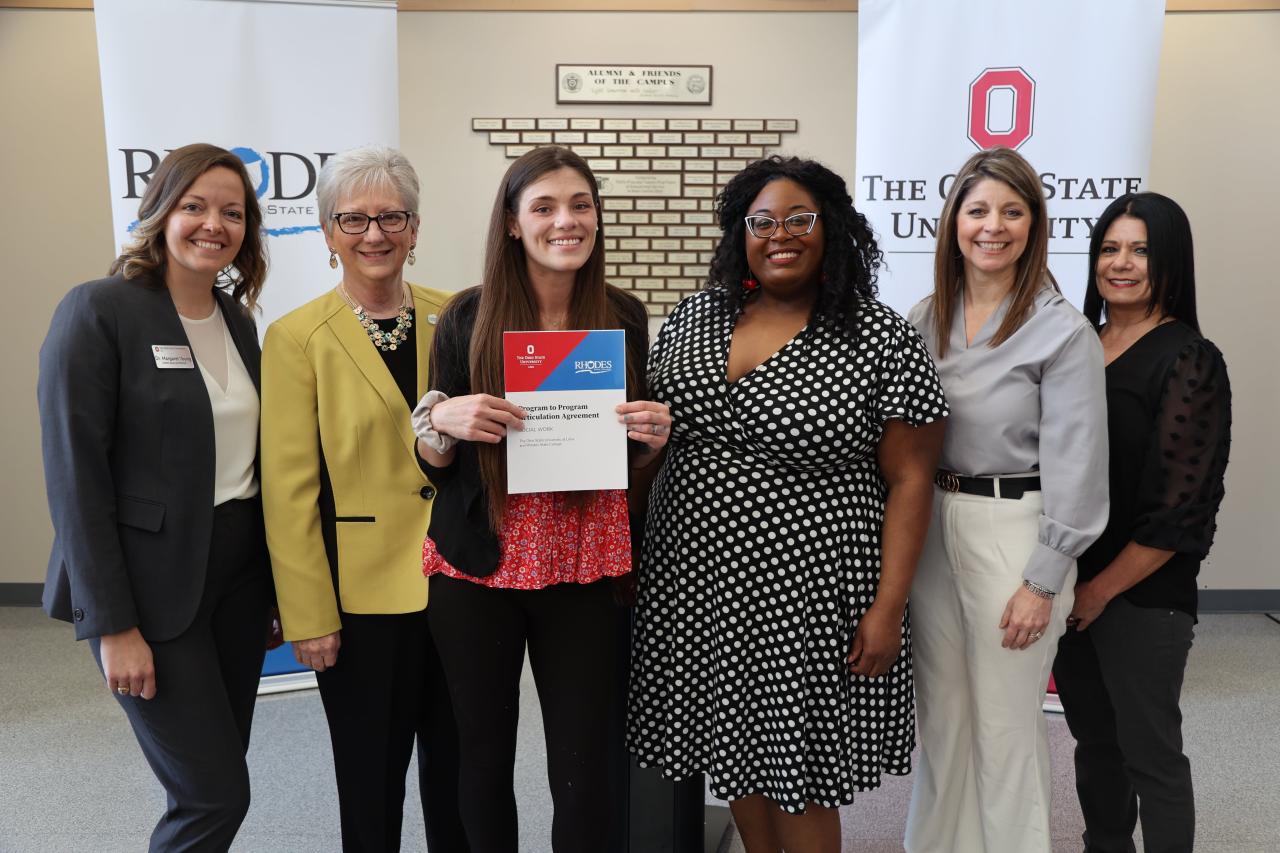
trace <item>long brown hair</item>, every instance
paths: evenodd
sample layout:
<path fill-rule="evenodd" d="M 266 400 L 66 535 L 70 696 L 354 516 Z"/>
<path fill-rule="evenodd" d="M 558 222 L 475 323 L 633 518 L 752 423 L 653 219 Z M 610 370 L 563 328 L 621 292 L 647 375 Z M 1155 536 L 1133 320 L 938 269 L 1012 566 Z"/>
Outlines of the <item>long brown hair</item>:
<path fill-rule="evenodd" d="M 216 167 L 228 168 L 240 177 L 245 193 L 245 232 L 242 245 L 231 266 L 219 276 L 218 286 L 230 290 L 233 299 L 253 309 L 264 283 L 267 270 L 267 255 L 262 226 L 262 215 L 253 186 L 242 161 L 228 150 L 210 144 L 198 143 L 176 148 L 162 160 L 148 184 L 140 201 L 137 224 L 132 233 L 133 239 L 110 266 L 109 275 L 122 271 L 125 279 L 135 279 L 158 271 L 162 274 L 167 261 L 164 232 L 168 218 L 184 194 L 201 175 Z"/>
<path fill-rule="evenodd" d="M 540 329 L 538 310 L 529 277 L 523 241 L 511 238 L 509 220 L 517 214 L 520 197 L 528 187 L 551 172 L 568 167 L 583 177 L 589 186 L 599 222 L 600 206 L 598 182 L 585 161 L 565 147 L 549 146 L 536 148 L 512 162 L 500 184 L 491 214 L 486 247 L 483 283 L 470 345 L 469 362 L 472 392 L 504 396 L 503 359 L 503 332 Z M 583 266 L 577 271 L 567 319 L 569 329 L 616 329 L 624 327 L 604 275 L 604 226 L 601 221 L 591 253 Z M 499 530 L 506 503 L 506 447 L 501 444 L 476 443 L 480 472 L 489 502 L 490 521 L 495 531 Z M 627 388 L 639 388 L 631 358 L 627 363 Z M 594 496 L 592 492 L 570 494 L 571 503 L 583 506 Z"/>
<path fill-rule="evenodd" d="M 1003 182 L 1019 195 L 1030 211 L 1031 226 L 1026 247 L 1018 260 L 1010 307 L 989 345 L 994 347 L 1011 337 L 1026 320 L 1038 292 L 1046 282 L 1057 291 L 1057 283 L 1047 266 L 1048 232 L 1047 209 L 1039 177 L 1026 159 L 1009 147 L 998 147 L 976 153 L 963 165 L 953 181 L 939 219 L 934 271 L 934 328 L 938 358 L 946 357 L 956 300 L 961 299 L 964 282 L 964 263 L 957 238 L 956 215 L 972 188 L 986 178 Z"/>

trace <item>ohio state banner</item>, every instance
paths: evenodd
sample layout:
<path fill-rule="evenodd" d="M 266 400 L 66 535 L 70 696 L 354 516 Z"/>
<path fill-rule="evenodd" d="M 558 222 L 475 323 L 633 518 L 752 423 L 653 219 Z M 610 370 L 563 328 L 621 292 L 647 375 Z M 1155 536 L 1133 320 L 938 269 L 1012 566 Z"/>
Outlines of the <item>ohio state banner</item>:
<path fill-rule="evenodd" d="M 115 238 L 118 246 L 128 241 L 144 186 L 167 151 L 192 142 L 209 142 L 232 150 L 245 162 L 263 210 L 272 267 L 262 295 L 259 328 L 334 285 L 339 275 L 327 265 L 328 254 L 319 227 L 315 193 L 316 176 L 325 159 L 335 152 L 366 143 L 399 145 L 396 0 L 100 0 L 95 6 Z"/>
<path fill-rule="evenodd" d="M 1001 144 L 1018 150 L 1040 174 L 1050 221 L 1050 266 L 1065 294 L 1079 307 L 1085 286 L 1088 244 L 1092 226 L 1109 201 L 1122 194 L 1146 188 L 1164 10 L 1164 0 L 969 0 L 950 4 L 928 0 L 860 0 L 858 14 L 859 48 L 855 206 L 870 218 L 889 262 L 880 282 L 881 299 L 902 313 L 930 292 L 937 220 L 954 173 L 973 152 Z"/>

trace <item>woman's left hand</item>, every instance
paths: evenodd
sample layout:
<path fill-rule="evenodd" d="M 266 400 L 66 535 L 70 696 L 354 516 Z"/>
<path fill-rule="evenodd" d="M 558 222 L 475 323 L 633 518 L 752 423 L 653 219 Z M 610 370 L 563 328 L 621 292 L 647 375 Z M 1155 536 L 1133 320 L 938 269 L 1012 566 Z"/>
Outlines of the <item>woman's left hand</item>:
<path fill-rule="evenodd" d="M 1111 599 L 1105 592 L 1101 590 L 1095 579 L 1078 584 L 1075 589 L 1075 600 L 1071 613 L 1067 618 L 1067 625 L 1077 631 L 1083 631 L 1094 621 L 1099 617 Z"/>
<path fill-rule="evenodd" d="M 1053 604 L 1052 600 L 1039 597 L 1020 584 L 1017 590 L 1007 604 L 998 628 L 1005 632 L 1001 645 L 1005 648 L 1019 650 L 1026 649 L 1041 638 L 1050 620 Z"/>
<path fill-rule="evenodd" d="M 900 654 L 903 612 L 899 611 L 895 613 L 891 607 L 878 607 L 874 602 L 861 619 L 855 632 L 851 650 L 847 658 L 852 673 L 869 677 L 877 677 L 885 674 L 891 669 Z"/>
<path fill-rule="evenodd" d="M 646 445 L 650 454 L 659 450 L 667 443 L 670 436 L 672 420 L 669 407 L 665 404 L 651 401 L 632 401 L 617 406 L 615 410 L 619 417 L 619 422 L 626 424 L 628 438 L 639 441 Z"/>

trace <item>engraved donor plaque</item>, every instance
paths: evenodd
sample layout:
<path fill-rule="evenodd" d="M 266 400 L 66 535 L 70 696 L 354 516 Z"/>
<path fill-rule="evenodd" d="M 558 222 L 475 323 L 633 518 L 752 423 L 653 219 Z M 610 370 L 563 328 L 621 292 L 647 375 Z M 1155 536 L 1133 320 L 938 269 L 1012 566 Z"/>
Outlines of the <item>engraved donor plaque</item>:
<path fill-rule="evenodd" d="M 679 197 L 681 193 L 681 178 L 679 174 L 663 173 L 644 173 L 624 173 L 596 174 L 601 197 Z"/>

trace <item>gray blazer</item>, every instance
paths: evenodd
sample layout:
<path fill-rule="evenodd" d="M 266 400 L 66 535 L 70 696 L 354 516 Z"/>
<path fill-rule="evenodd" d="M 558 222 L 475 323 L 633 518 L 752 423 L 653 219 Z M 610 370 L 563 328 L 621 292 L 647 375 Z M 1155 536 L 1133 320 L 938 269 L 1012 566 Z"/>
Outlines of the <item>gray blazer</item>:
<path fill-rule="evenodd" d="M 191 346 L 166 287 L 146 277 L 127 281 L 119 275 L 77 286 L 58 305 L 40 352 L 38 390 L 46 487 L 55 534 L 42 600 L 47 614 L 74 624 L 77 639 L 97 637 L 137 626 L 148 641 L 164 641 L 178 636 L 192 623 L 202 596 L 211 536 L 215 466 L 213 417 L 207 389 L 199 369 L 159 369 L 153 345 Z M 260 381 L 260 350 L 251 314 L 222 290 L 214 290 L 232 337 L 256 388 Z"/>

